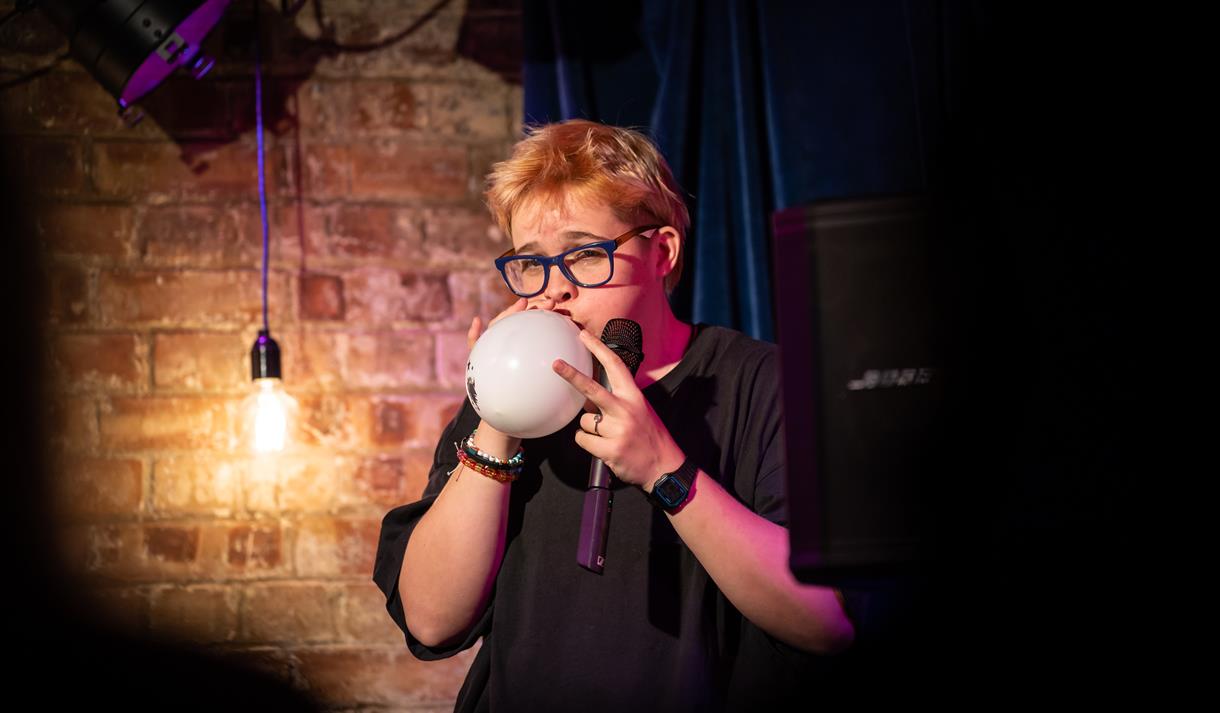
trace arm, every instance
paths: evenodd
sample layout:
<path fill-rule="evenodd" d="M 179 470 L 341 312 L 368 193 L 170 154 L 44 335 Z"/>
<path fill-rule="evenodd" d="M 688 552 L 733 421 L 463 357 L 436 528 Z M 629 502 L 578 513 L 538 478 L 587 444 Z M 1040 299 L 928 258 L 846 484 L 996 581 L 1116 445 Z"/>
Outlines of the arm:
<path fill-rule="evenodd" d="M 506 545 L 507 516 L 511 484 L 499 482 L 457 465 L 428 511 L 421 517 L 408 541 L 398 578 L 398 591 L 409 632 L 424 646 L 438 647 L 461 639 L 477 621 L 488 605 Z M 474 445 L 493 456 L 507 458 L 516 452 L 521 442 L 480 421 Z M 472 351 L 481 331 L 481 319 L 477 316 L 472 319 L 467 335 L 468 346 Z M 501 312 L 488 326 L 511 314 L 523 311 L 527 302 L 523 297 Z"/>
<path fill-rule="evenodd" d="M 449 643 L 469 630 L 487 606 L 505 548 L 510 483 L 502 483 L 458 465 L 430 509 L 420 520 L 408 541 L 399 578 L 399 590 L 405 617 L 412 635 L 426 646 L 433 647 Z M 507 458 L 515 452 L 521 442 L 480 423 L 475 441 L 480 449 L 498 457 Z"/>
<path fill-rule="evenodd" d="M 786 528 L 769 521 L 748 509 L 711 477 L 699 470 L 687 502 L 677 513 L 668 516 L 674 528 L 720 589 L 740 612 L 763 631 L 796 648 L 822 654 L 837 653 L 848 647 L 854 639 L 854 628 L 843 610 L 840 596 L 835 589 L 798 583 L 788 568 L 789 540 Z M 678 455 L 672 471 L 685 459 Z"/>

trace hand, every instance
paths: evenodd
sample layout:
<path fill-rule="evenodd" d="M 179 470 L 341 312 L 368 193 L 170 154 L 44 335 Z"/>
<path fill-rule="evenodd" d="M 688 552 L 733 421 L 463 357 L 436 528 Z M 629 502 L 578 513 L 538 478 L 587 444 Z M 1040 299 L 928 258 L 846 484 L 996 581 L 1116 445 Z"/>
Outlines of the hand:
<path fill-rule="evenodd" d="M 664 473 L 674 471 L 685 461 L 685 456 L 636 384 L 633 375 L 619 356 L 586 330 L 582 329 L 579 336 L 607 373 L 613 393 L 560 358 L 552 363 L 552 369 L 587 398 L 586 410 L 593 410 L 588 402 L 600 410 L 601 422 L 595 422 L 596 413 L 586 413 L 580 417 L 580 430 L 575 433 L 575 441 L 582 449 L 603 460 L 620 480 L 640 487 L 649 492 L 657 479 Z"/>
<path fill-rule="evenodd" d="M 515 453 L 521 442 L 519 438 L 500 432 L 482 419 L 477 427 L 476 446 L 498 457 L 505 458 L 511 457 Z M 524 310 L 527 304 L 526 298 L 521 298 L 499 313 L 488 325 L 488 328 L 505 317 Z M 467 336 L 468 348 L 472 350 L 481 334 L 481 319 L 476 315 L 472 320 Z"/>
<path fill-rule="evenodd" d="M 518 312 L 524 311 L 528 301 L 526 298 L 521 298 L 499 313 L 488 325 L 489 327 L 505 317 Z M 481 330 L 481 318 L 476 314 L 472 320 L 467 336 L 468 348 L 472 350 L 483 330 Z"/>

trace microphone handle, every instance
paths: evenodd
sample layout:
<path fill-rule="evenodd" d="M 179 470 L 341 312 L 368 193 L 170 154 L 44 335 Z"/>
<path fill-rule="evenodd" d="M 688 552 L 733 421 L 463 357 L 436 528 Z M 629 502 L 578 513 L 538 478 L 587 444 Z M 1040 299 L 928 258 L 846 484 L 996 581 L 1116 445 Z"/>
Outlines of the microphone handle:
<path fill-rule="evenodd" d="M 613 476 L 612 472 L 600 458 L 593 457 L 590 468 L 588 486 L 584 500 L 582 514 L 577 556 L 577 563 L 586 569 L 598 574 L 602 573 L 604 567 L 607 535 L 613 496 L 610 486 Z M 597 374 L 599 383 L 605 388 L 610 389 L 608 374 L 597 364 Z"/>
<path fill-rule="evenodd" d="M 591 487 L 585 494 L 577 556 L 577 564 L 597 574 L 603 573 L 609 520 L 613 501 L 613 493 L 608 487 Z"/>

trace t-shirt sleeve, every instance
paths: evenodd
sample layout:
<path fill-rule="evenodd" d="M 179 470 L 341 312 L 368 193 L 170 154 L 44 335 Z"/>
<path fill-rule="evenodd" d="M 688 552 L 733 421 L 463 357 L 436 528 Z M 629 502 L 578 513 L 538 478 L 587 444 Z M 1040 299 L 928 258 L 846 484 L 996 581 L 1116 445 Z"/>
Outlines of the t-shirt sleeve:
<path fill-rule="evenodd" d="M 413 655 L 422 660 L 435 660 L 450 657 L 470 647 L 490 629 L 492 607 L 491 602 L 479 620 L 462 641 L 448 646 L 430 647 L 419 642 L 408 629 L 398 587 L 398 582 L 407 543 L 415 527 L 434 502 L 448 480 L 449 474 L 457 465 L 454 443 L 466 437 L 478 424 L 479 418 L 468 399 L 444 430 L 438 442 L 426 487 L 419 501 L 394 508 L 383 518 L 373 570 L 373 580 L 387 598 L 386 607 L 391 618 L 403 632 L 408 649 Z"/>
<path fill-rule="evenodd" d="M 789 522 L 785 465 L 784 425 L 780 390 L 778 350 L 772 346 L 764 351 L 759 359 L 751 381 L 748 422 L 752 425 L 746 437 L 755 442 L 746 445 L 742 453 L 758 453 L 753 490 L 752 510 L 772 522 L 787 527 Z"/>

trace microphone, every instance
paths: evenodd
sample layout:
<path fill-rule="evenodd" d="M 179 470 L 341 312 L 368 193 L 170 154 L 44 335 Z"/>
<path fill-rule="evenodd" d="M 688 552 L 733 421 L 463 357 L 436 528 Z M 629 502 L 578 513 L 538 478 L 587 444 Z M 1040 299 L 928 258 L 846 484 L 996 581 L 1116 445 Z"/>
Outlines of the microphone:
<path fill-rule="evenodd" d="M 577 554 L 577 564 L 600 575 L 604 569 L 606 540 L 613 497 L 610 489 L 613 473 L 600 458 L 594 457 L 590 467 L 588 484 L 583 506 L 581 528 Z M 635 322 L 621 317 L 608 321 L 601 336 L 602 341 L 622 359 L 634 377 L 643 360 L 641 327 Z M 605 388 L 611 391 L 608 375 L 595 358 L 594 363 L 597 373 L 597 380 Z"/>

